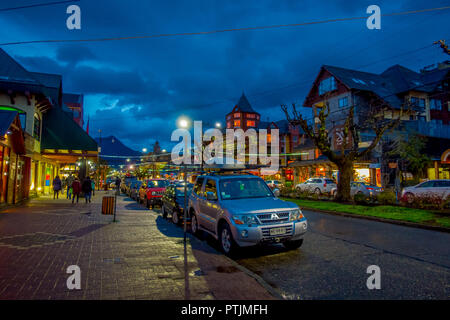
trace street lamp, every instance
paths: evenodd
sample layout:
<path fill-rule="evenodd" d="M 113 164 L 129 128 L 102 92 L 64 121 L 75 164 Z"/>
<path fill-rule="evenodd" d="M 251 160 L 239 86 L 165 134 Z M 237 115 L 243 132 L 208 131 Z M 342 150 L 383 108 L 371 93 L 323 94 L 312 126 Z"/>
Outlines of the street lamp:
<path fill-rule="evenodd" d="M 183 208 L 184 218 L 184 243 L 186 244 L 187 223 L 187 169 L 185 161 L 184 162 L 184 204 Z M 184 129 L 188 129 L 189 125 L 189 120 L 186 118 L 180 118 L 178 121 L 178 125 L 179 127 Z M 188 148 L 188 143 L 186 138 L 185 140 L 185 144 L 183 153 L 184 159 L 186 154 L 189 155 Z"/>
<path fill-rule="evenodd" d="M 189 120 L 186 118 L 180 118 L 178 121 L 178 125 L 180 128 L 187 129 L 189 126 Z"/>
<path fill-rule="evenodd" d="M 218 122 L 215 124 L 216 128 L 220 129 L 222 126 L 220 122 Z"/>
<path fill-rule="evenodd" d="M 147 153 L 148 149 L 147 151 L 147 148 L 143 148 L 142 151 L 145 153 Z"/>

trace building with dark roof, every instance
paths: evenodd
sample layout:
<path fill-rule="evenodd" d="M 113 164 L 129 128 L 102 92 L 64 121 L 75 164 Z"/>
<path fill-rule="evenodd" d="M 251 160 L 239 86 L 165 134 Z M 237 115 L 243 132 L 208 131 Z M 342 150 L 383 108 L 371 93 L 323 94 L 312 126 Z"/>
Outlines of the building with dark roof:
<path fill-rule="evenodd" d="M 29 191 L 36 194 L 51 192 L 52 181 L 55 176 L 64 173 L 60 170 L 68 164 L 79 162 L 86 172 L 85 160 L 97 160 L 98 149 L 95 141 L 73 120 L 73 116 L 65 113 L 71 109 L 63 106 L 62 75 L 28 71 L 0 48 L 0 116 L 4 118 L 7 113 L 16 112 L 23 134 L 25 149 L 24 153 L 17 158 L 21 163 L 19 167 L 26 171 L 18 173 L 18 177 L 25 177 L 23 183 L 28 191 L 20 194 L 28 195 Z M 80 96 L 68 96 L 75 103 L 80 103 Z M 0 165 L 5 159 L 10 156 L 3 152 L 0 156 Z M 17 197 L 10 201 L 15 202 L 21 197 Z"/>
<path fill-rule="evenodd" d="M 283 176 L 289 180 L 293 179 L 292 169 L 287 168 L 288 160 L 294 149 L 302 139 L 303 135 L 302 130 L 298 126 L 296 127 L 292 126 L 287 120 L 267 121 L 262 121 L 261 116 L 253 107 L 244 93 L 243 93 L 238 102 L 234 107 L 231 112 L 226 115 L 226 129 L 241 129 L 245 131 L 252 129 L 259 133 L 262 130 L 267 130 L 268 155 L 270 153 L 270 149 L 272 133 L 271 131 L 275 129 L 279 131 L 279 144 L 280 148 L 279 152 L 280 156 L 280 171 L 271 173 L 272 178 L 279 179 Z M 250 141 L 245 146 L 248 155 Z M 260 174 L 262 171 L 254 172 Z"/>
<path fill-rule="evenodd" d="M 393 133 L 385 134 L 381 143 L 373 150 L 371 155 L 355 164 L 355 179 L 381 185 L 386 183 L 388 171 L 382 147 L 384 143 L 389 143 L 392 137 L 406 131 L 406 137 L 413 132 L 433 140 L 439 139 L 443 145 L 450 145 L 450 101 L 449 96 L 450 64 L 444 64 L 437 68 L 424 70 L 416 72 L 400 65 L 393 65 L 380 74 L 365 72 L 327 65 L 322 66 L 304 102 L 303 106 L 311 108 L 313 119 L 318 116 L 323 107 L 327 107 L 329 113 L 326 124 L 333 150 L 340 150 L 344 143 L 344 148 L 352 144 L 350 136 L 346 142 L 342 138 L 342 131 L 350 109 L 354 109 L 356 125 L 362 127 L 359 131 L 360 140 L 359 149 L 368 148 L 375 136 L 374 132 L 365 125 L 373 111 L 378 110 L 382 120 L 401 118 L 401 123 Z M 313 152 L 309 148 L 307 152 L 302 152 L 309 158 L 305 159 L 299 159 L 291 165 L 296 168 L 296 176 L 301 177 L 298 182 L 312 176 L 332 176 L 337 177 L 337 168 L 330 162 L 326 163 L 315 161 L 320 155 L 317 150 Z M 440 170 L 437 158 L 434 167 L 429 170 L 428 178 L 449 178 L 450 168 Z M 434 160 L 437 156 L 429 154 Z"/>

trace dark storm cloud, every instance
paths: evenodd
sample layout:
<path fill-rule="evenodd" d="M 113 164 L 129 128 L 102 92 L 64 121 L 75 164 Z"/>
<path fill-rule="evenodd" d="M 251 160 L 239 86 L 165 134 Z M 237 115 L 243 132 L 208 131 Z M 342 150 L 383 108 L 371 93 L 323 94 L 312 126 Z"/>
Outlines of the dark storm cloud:
<path fill-rule="evenodd" d="M 368 31 L 363 20 L 301 27 L 247 31 L 209 35 L 93 43 L 32 46 L 6 48 L 31 70 L 63 74 L 64 91 L 84 93 L 87 97 L 86 112 L 90 114 L 90 123 L 92 132 L 102 129 L 103 134 L 114 134 L 138 149 L 157 139 L 164 145 L 169 139 L 177 118 L 182 115 L 211 122 L 222 121 L 244 90 L 255 109 L 265 118 L 282 119 L 280 104 L 302 104 L 321 65 L 326 64 L 355 68 L 373 61 L 386 60 L 364 67 L 366 71 L 381 72 L 392 64 L 399 63 L 416 70 L 423 66 L 445 59 L 440 52 L 432 49 L 397 58 L 389 58 L 397 54 L 429 44 L 439 38 L 449 38 L 445 28 L 450 12 L 433 13 L 382 18 L 382 30 Z M 265 25 L 295 23 L 366 15 L 367 6 L 373 4 L 371 0 L 354 1 L 310 0 L 208 1 L 201 0 L 183 1 L 84 1 L 80 3 L 82 11 L 82 31 L 70 31 L 65 28 L 65 5 L 24 11 L 0 16 L 0 23 L 9 26 L 8 32 L 0 30 L 3 41 L 39 39 L 72 39 L 202 31 Z M 384 13 L 444 6 L 449 1 L 439 0 L 432 3 L 424 0 L 381 1 L 377 3 Z M 39 16 L 39 24 L 34 23 Z"/>
<path fill-rule="evenodd" d="M 72 64 L 76 64 L 85 61 L 96 60 L 96 57 L 92 51 L 88 48 L 84 46 L 77 46 L 73 45 L 69 46 L 65 45 L 57 49 L 57 60 L 68 63 Z"/>

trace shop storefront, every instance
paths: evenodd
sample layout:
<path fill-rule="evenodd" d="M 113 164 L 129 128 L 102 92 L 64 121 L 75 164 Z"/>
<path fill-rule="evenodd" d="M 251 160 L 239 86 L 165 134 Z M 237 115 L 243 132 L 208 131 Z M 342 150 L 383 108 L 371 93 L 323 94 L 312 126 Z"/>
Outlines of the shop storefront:
<path fill-rule="evenodd" d="M 19 116 L 17 111 L 5 110 L 0 110 L 0 171 L 2 175 L 0 182 L 0 204 L 15 204 L 29 197 L 31 166 L 31 159 L 25 156 L 25 145 L 21 126 Z"/>

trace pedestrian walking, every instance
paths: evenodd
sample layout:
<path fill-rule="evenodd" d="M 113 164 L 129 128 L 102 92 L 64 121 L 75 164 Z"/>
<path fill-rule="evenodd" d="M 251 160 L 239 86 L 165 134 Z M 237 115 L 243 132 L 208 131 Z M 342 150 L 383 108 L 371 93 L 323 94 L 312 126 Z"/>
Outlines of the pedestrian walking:
<path fill-rule="evenodd" d="M 76 196 L 77 202 L 78 204 L 79 200 L 79 196 L 81 192 L 81 183 L 77 176 L 75 178 L 72 184 L 72 188 L 73 194 L 72 202 L 73 204 Z"/>
<path fill-rule="evenodd" d="M 71 199 L 72 197 L 72 186 L 74 179 L 74 177 L 71 173 L 66 179 L 66 188 L 67 186 L 66 195 L 67 199 Z"/>
<path fill-rule="evenodd" d="M 86 203 L 91 202 L 92 184 L 92 182 L 89 176 L 83 181 L 82 188 L 82 190 L 85 196 L 85 199 Z"/>
<path fill-rule="evenodd" d="M 53 181 L 54 199 L 59 199 L 59 193 L 62 189 L 62 182 L 58 175 L 57 175 Z"/>
<path fill-rule="evenodd" d="M 95 180 L 93 179 L 91 179 L 92 192 L 92 196 L 95 196 Z"/>
<path fill-rule="evenodd" d="M 119 196 L 120 194 L 120 188 L 121 180 L 117 175 L 115 183 L 116 187 L 116 192 Z"/>

